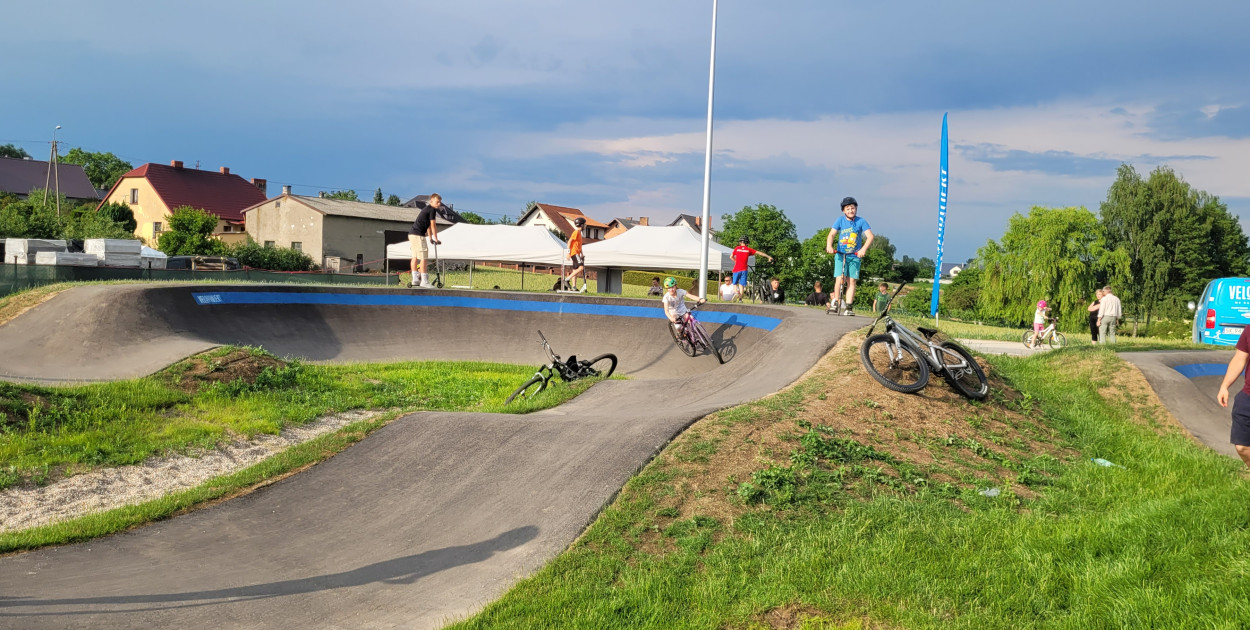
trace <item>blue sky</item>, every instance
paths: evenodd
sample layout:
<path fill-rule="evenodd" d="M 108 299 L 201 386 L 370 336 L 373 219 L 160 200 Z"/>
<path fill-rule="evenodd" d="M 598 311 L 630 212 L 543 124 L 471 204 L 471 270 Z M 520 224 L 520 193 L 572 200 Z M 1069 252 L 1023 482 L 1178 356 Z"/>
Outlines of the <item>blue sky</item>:
<path fill-rule="evenodd" d="M 13 143 L 43 159 L 56 124 L 64 146 L 112 152 L 134 163 L 181 161 L 292 186 L 298 195 L 351 187 L 368 199 L 376 187 L 403 197 L 438 191 L 462 210 L 515 217 L 530 200 L 577 207 L 596 219 L 649 216 L 654 224 L 701 212 L 711 1 L 605 3 L 567 0 L 430 2 L 406 0 L 177 3 L 143 0 L 127 4 L 51 0 L 5 7 L 8 30 L 0 45 L 0 144 Z M 760 202 L 783 208 L 804 239 L 832 221 L 840 198 L 854 195 L 877 233 L 889 236 L 902 255 L 935 255 L 938 143 L 942 113 L 950 113 L 951 179 L 946 261 L 962 260 L 1005 229 L 1009 217 L 1034 205 L 1098 207 L 1122 161 L 1145 173 L 1166 163 L 1196 187 L 1221 197 L 1235 214 L 1250 220 L 1250 49 L 1244 41 L 1250 3 L 1140 1 L 1017 3 L 971 1 L 866 3 L 796 0 L 765 2 L 722 1 L 719 8 L 712 205 L 713 218 Z"/>

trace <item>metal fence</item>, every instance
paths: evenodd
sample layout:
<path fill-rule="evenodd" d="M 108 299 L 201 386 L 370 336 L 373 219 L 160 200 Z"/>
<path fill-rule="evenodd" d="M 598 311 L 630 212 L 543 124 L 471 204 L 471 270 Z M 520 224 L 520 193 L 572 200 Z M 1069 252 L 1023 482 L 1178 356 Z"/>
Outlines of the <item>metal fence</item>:
<path fill-rule="evenodd" d="M 386 285 L 398 282 L 397 275 L 365 274 L 306 273 L 289 273 L 255 270 L 216 271 L 149 269 L 112 267 L 91 267 L 36 265 L 21 265 L 0 263 L 0 297 L 38 286 L 63 282 L 109 281 L 134 280 L 180 282 L 193 281 L 254 282 L 316 284 Z"/>

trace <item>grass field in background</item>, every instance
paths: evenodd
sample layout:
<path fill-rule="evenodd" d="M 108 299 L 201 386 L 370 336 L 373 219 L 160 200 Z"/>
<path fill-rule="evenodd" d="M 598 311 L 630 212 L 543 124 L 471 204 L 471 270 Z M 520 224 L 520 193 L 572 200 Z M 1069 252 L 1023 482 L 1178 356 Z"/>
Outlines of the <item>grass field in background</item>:
<path fill-rule="evenodd" d="M 1250 618 L 1250 484 L 1243 464 L 1198 445 L 1178 431 L 1166 431 L 1137 392 L 1124 386 L 1117 374 L 1125 365 L 1110 350 L 1086 347 L 1021 358 L 991 357 L 992 372 L 1007 378 L 1020 393 L 974 404 L 966 425 L 973 427 L 1009 408 L 1037 415 L 1050 427 L 1052 444 L 1074 455 L 1031 465 L 1010 462 L 1003 495 L 990 499 L 971 489 L 952 496 L 935 485 L 897 492 L 893 477 L 879 477 L 877 491 L 856 495 L 845 492 L 843 475 L 872 453 L 871 433 L 839 443 L 822 474 L 807 478 L 807 501 L 749 511 L 736 517 L 718 516 L 719 487 L 693 487 L 675 461 L 713 461 L 734 446 L 714 438 L 675 444 L 640 472 L 570 550 L 456 628 L 544 627 L 593 628 L 1037 628 L 1243 627 Z M 808 380 L 778 397 L 802 419 L 804 407 L 827 393 L 830 384 Z M 663 507 L 682 494 L 693 496 L 705 515 L 681 518 L 679 510 Z M 792 453 L 774 452 L 773 459 L 798 463 L 811 457 L 796 433 Z M 987 430 L 966 444 L 992 444 L 998 437 Z M 755 474 L 752 479 L 781 490 L 780 478 Z M 1096 466 L 1090 458 L 1107 458 L 1117 466 Z M 750 420 L 750 410 L 723 425 Z M 855 403 L 850 414 L 869 411 Z"/>

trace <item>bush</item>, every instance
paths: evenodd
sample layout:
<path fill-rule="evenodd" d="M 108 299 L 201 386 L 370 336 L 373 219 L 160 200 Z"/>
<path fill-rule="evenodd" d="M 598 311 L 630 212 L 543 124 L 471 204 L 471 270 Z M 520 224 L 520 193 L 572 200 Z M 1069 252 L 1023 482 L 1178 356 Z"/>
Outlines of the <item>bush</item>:
<path fill-rule="evenodd" d="M 267 247 L 259 245 L 249 238 L 246 242 L 227 247 L 228 255 L 235 257 L 244 267 L 276 271 L 312 271 L 317 269 L 317 265 L 309 255 L 299 250 L 281 247 Z"/>

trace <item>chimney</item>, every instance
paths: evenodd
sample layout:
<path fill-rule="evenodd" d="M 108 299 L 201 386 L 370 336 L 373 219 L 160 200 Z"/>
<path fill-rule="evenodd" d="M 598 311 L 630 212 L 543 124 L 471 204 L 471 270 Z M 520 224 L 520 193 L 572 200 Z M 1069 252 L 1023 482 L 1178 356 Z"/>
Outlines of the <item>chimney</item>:
<path fill-rule="evenodd" d="M 284 185 L 282 188 L 282 194 L 285 198 L 286 197 L 290 196 L 291 192 L 291 186 L 289 185 Z"/>
<path fill-rule="evenodd" d="M 258 178 L 251 178 L 251 183 L 263 193 L 267 195 L 267 180 Z"/>
<path fill-rule="evenodd" d="M 649 218 L 647 217 L 640 217 L 639 222 L 640 225 L 645 226 L 649 226 Z"/>
<path fill-rule="evenodd" d="M 625 219 L 627 221 L 632 221 L 633 219 L 633 217 L 626 216 Z"/>
<path fill-rule="evenodd" d="M 228 167 L 220 167 L 219 172 L 224 175 L 229 175 L 230 171 Z"/>
<path fill-rule="evenodd" d="M 169 163 L 173 168 L 181 170 L 183 167 L 183 162 L 178 160 L 173 160 Z"/>

